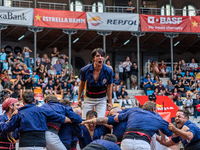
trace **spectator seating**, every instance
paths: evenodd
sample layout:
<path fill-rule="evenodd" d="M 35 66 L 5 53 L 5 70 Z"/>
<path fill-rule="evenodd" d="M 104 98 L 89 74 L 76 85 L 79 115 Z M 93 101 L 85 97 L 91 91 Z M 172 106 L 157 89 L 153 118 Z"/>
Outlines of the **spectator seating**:
<path fill-rule="evenodd" d="M 147 95 L 152 95 L 154 91 L 152 90 L 147 90 Z"/>

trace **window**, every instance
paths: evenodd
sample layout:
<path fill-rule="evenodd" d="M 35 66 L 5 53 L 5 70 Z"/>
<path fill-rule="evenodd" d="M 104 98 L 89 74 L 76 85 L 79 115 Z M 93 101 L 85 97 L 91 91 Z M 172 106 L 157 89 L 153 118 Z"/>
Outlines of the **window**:
<path fill-rule="evenodd" d="M 73 57 L 72 60 L 73 72 L 75 76 L 78 76 L 80 73 L 80 69 L 85 66 L 85 63 L 83 59 L 79 57 Z"/>
<path fill-rule="evenodd" d="M 183 9 L 183 16 L 195 16 L 196 14 L 196 8 L 195 7 L 191 5 L 186 5 L 188 6 L 184 6 Z"/>
<path fill-rule="evenodd" d="M 11 7 L 12 3 L 12 1 L 10 0 L 4 0 L 3 3 L 4 1 L 4 6 L 9 7 Z"/>
<path fill-rule="evenodd" d="M 161 7 L 161 15 L 168 15 L 169 17 L 170 13 L 170 5 L 168 4 Z M 171 15 L 173 15 L 174 17 L 175 13 L 173 5 L 171 9 L 172 10 Z"/>
<path fill-rule="evenodd" d="M 75 5 L 74 6 L 74 2 L 71 2 L 70 6 L 70 10 L 73 11 L 78 11 L 82 12 L 83 10 L 83 6 L 82 2 L 78 1 L 75 1 Z"/>
<path fill-rule="evenodd" d="M 92 6 L 92 12 L 103 12 L 103 3 L 101 2 L 96 2 L 98 3 L 94 3 Z"/>

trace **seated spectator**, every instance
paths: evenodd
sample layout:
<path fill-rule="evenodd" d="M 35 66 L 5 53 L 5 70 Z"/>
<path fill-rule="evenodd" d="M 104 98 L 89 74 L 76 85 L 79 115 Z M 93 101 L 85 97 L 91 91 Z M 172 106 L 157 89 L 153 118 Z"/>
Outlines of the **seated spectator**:
<path fill-rule="evenodd" d="M 12 74 L 13 74 L 12 78 L 15 79 L 16 79 L 17 74 L 18 75 L 22 75 L 20 74 L 22 73 L 20 69 L 19 70 L 20 64 L 18 63 L 17 62 L 15 66 L 12 70 Z"/>
<path fill-rule="evenodd" d="M 131 76 L 131 80 L 133 85 L 132 89 L 137 90 L 138 86 L 137 88 L 137 76 L 138 68 L 136 62 L 133 62 L 131 68 L 130 72 Z"/>
<path fill-rule="evenodd" d="M 154 91 L 152 95 L 158 96 L 159 93 L 158 90 L 157 86 L 154 90 Z"/>
<path fill-rule="evenodd" d="M 120 99 L 119 94 L 118 90 L 117 92 L 116 90 L 116 86 L 113 86 L 112 89 L 112 103 L 117 102 L 117 99 Z"/>
<path fill-rule="evenodd" d="M 178 70 L 176 76 L 177 74 L 177 79 L 180 80 L 182 80 L 182 77 L 181 70 Z"/>
<path fill-rule="evenodd" d="M 153 84 L 155 87 L 159 85 L 159 83 L 160 79 L 158 75 L 154 76 Z"/>
<path fill-rule="evenodd" d="M 40 81 L 43 83 L 47 84 L 48 82 L 48 77 L 45 71 L 40 78 Z"/>
<path fill-rule="evenodd" d="M 193 106 L 195 112 L 196 110 L 197 104 L 200 104 L 200 98 L 199 94 L 196 94 L 196 99 L 193 99 Z"/>
<path fill-rule="evenodd" d="M 172 85 L 176 86 L 178 84 L 179 80 L 177 79 L 177 75 L 175 73 L 173 76 L 173 79 L 171 79 Z"/>
<path fill-rule="evenodd" d="M 185 60 L 181 60 L 181 70 L 182 72 L 186 72 L 188 69 L 188 67 L 186 63 L 185 64 Z"/>
<path fill-rule="evenodd" d="M 50 62 L 50 60 L 47 55 L 48 54 L 43 54 L 43 58 L 41 59 L 41 63 L 49 62 L 46 60 L 49 60 Z"/>
<path fill-rule="evenodd" d="M 54 91 L 54 84 L 53 84 L 51 79 L 49 79 L 49 81 L 46 87 L 45 93 L 48 94 L 52 94 L 56 95 Z"/>
<path fill-rule="evenodd" d="M 189 82 L 191 84 L 189 84 L 191 88 L 192 90 L 195 85 L 196 87 L 196 84 L 195 77 L 193 76 L 191 76 L 191 78 Z"/>
<path fill-rule="evenodd" d="M 62 65 L 62 68 L 66 75 L 69 75 L 70 74 L 69 71 L 69 65 L 68 61 L 65 61 L 65 64 Z M 71 64 L 71 73 L 73 72 L 73 68 Z"/>
<path fill-rule="evenodd" d="M 76 79 L 75 79 L 73 74 L 71 74 L 69 79 L 68 82 L 69 83 L 73 85 L 74 85 L 74 84 L 76 81 Z"/>
<path fill-rule="evenodd" d="M 59 61 L 58 59 L 56 62 L 56 64 L 54 64 L 53 68 L 55 69 L 56 73 L 56 75 L 60 75 L 61 74 L 62 66 Z"/>
<path fill-rule="evenodd" d="M 185 109 L 191 114 L 189 115 L 194 115 L 193 101 L 191 97 L 191 95 L 188 95 L 186 100 L 184 101 L 185 105 Z"/>
<path fill-rule="evenodd" d="M 3 64 L 3 70 L 8 70 L 9 68 L 8 58 L 7 60 L 6 58 Z"/>
<path fill-rule="evenodd" d="M 68 90 L 68 86 L 67 83 L 68 85 L 67 81 L 64 81 L 63 85 L 62 86 L 63 91 L 63 95 L 66 95 Z"/>
<path fill-rule="evenodd" d="M 15 58 L 15 59 L 19 59 L 20 63 L 24 62 L 24 60 L 21 53 L 19 52 L 18 52 L 16 57 Z"/>
<path fill-rule="evenodd" d="M 39 77 L 41 77 L 44 73 L 48 72 L 47 71 L 44 65 L 42 64 L 41 63 L 38 71 Z"/>
<path fill-rule="evenodd" d="M 195 63 L 195 59 L 193 57 L 191 60 L 191 63 L 189 64 L 190 72 L 196 72 L 198 67 L 197 63 Z"/>
<path fill-rule="evenodd" d="M 6 82 L 5 80 L 4 87 L 6 89 L 11 89 L 11 87 L 13 84 L 13 82 L 11 80 L 11 76 L 8 76 L 8 80 Z"/>
<path fill-rule="evenodd" d="M 181 97 L 186 97 L 187 96 L 185 90 L 185 86 L 182 84 L 181 79 L 175 87 L 175 89 L 176 87 Z"/>
<path fill-rule="evenodd" d="M 129 99 L 128 93 L 126 92 L 124 87 L 122 87 L 121 90 L 122 91 L 118 93 L 120 94 L 118 95 L 120 99 L 121 100 L 117 100 L 120 102 L 120 106 L 122 107 L 126 106 L 124 105 L 126 104 L 130 105 L 131 103 L 131 101 L 127 99 Z"/>
<path fill-rule="evenodd" d="M 16 88 L 14 88 L 14 93 L 16 94 L 17 98 L 20 98 L 18 99 L 22 100 L 22 88 L 21 84 L 18 84 Z"/>
<path fill-rule="evenodd" d="M 159 70 L 157 61 L 155 61 L 153 68 L 153 72 L 154 76 L 159 75 L 160 71 Z"/>
<path fill-rule="evenodd" d="M 37 83 L 39 80 L 40 79 L 38 75 L 37 76 L 35 69 L 33 72 L 32 78 L 33 82 L 31 83 L 33 83 L 33 87 L 34 87 L 38 84 Z"/>
<path fill-rule="evenodd" d="M 23 85 L 25 85 L 25 89 L 28 90 L 32 90 L 33 86 L 32 81 L 32 77 L 29 77 L 29 78 L 25 80 L 25 84 Z"/>
<path fill-rule="evenodd" d="M 120 92 L 122 87 L 126 87 L 125 82 L 121 80 L 119 83 L 119 90 L 118 91 Z"/>
<path fill-rule="evenodd" d="M 14 88 L 17 88 L 18 84 L 22 85 L 21 86 L 21 88 L 24 84 L 23 79 L 22 81 L 22 76 L 18 75 L 16 77 L 16 81 L 14 83 Z"/>
<path fill-rule="evenodd" d="M 154 90 L 155 86 L 154 87 L 153 82 L 151 78 L 150 74 L 147 74 L 147 75 L 143 82 L 144 86 L 144 90 L 147 95 L 147 89 L 149 88 L 153 90 Z"/>
<path fill-rule="evenodd" d="M 39 73 L 39 71 L 41 63 L 39 59 L 36 61 L 36 71 L 38 75 Z"/>
<path fill-rule="evenodd" d="M 179 109 L 183 109 L 183 103 L 181 99 L 181 96 L 179 95 L 178 94 L 177 98 L 176 102 L 175 102 Z"/>
<path fill-rule="evenodd" d="M 49 59 L 46 59 L 44 63 L 43 63 L 45 67 L 46 70 L 49 70 L 51 65 L 51 63 Z"/>
<path fill-rule="evenodd" d="M 118 74 L 116 74 L 114 80 L 113 78 L 113 82 L 115 85 L 119 85 L 120 80 L 121 81 Z"/>
<path fill-rule="evenodd" d="M 51 76 L 52 75 L 56 76 L 56 72 L 52 65 L 51 64 L 50 68 L 47 73 L 50 78 Z"/>
<path fill-rule="evenodd" d="M 190 84 L 187 80 L 187 78 L 185 74 L 184 76 L 181 82 L 182 82 L 182 83 L 185 87 L 186 92 L 187 91 L 190 91 L 190 86 L 189 88 Z"/>
<path fill-rule="evenodd" d="M 165 89 L 165 95 L 167 96 L 172 95 L 172 93 L 175 87 L 174 88 L 174 84 L 173 86 L 171 80 L 168 80 L 168 84 Z"/>
<path fill-rule="evenodd" d="M 168 71 L 166 71 L 167 65 L 166 66 L 164 60 L 162 60 L 161 63 L 161 65 L 159 65 L 160 76 L 165 78 L 165 77 L 169 75 L 170 71 L 166 72 Z"/>
<path fill-rule="evenodd" d="M 65 54 L 62 54 L 60 58 L 58 59 L 61 65 L 65 64 L 65 60 L 66 62 L 68 58 Z"/>
<path fill-rule="evenodd" d="M 77 82 L 75 80 L 73 90 L 73 95 L 78 95 L 78 93 L 79 87 Z"/>
<path fill-rule="evenodd" d="M 6 70 L 4 70 L 2 76 L 1 74 L 2 80 L 2 85 L 4 86 L 5 81 L 7 81 L 9 76 L 8 73 L 8 71 Z"/>
<path fill-rule="evenodd" d="M 178 95 L 180 95 L 178 92 L 177 88 L 175 87 L 172 93 L 169 97 L 169 99 L 170 97 L 172 101 L 173 99 L 174 103 L 178 98 Z"/>
<path fill-rule="evenodd" d="M 72 101 L 72 99 L 73 101 L 72 96 L 69 88 L 67 91 L 67 94 L 64 95 L 64 99 L 68 99 L 66 100 Z"/>
<path fill-rule="evenodd" d="M 54 84 L 54 88 L 55 94 L 61 94 L 62 96 L 63 99 L 63 92 L 62 88 L 61 83 L 58 78 L 57 80 L 56 78 L 56 82 Z"/>
<path fill-rule="evenodd" d="M 110 60 L 107 60 L 106 63 L 106 65 L 112 69 L 113 71 L 113 67 L 111 65 Z"/>
<path fill-rule="evenodd" d="M 191 79 L 191 75 L 188 73 L 191 73 L 187 70 L 185 74 L 188 81 L 189 83 Z"/>
<path fill-rule="evenodd" d="M 174 74 L 178 74 L 177 73 L 179 69 L 178 63 L 176 61 L 174 64 L 174 71 L 173 69 Z"/>
<path fill-rule="evenodd" d="M 67 82 L 68 81 L 68 77 L 64 74 L 64 71 L 61 71 L 61 75 L 59 77 L 60 82 L 62 83 L 66 81 Z"/>
<path fill-rule="evenodd" d="M 159 83 L 159 85 L 155 87 L 158 89 L 158 95 L 163 95 L 164 97 L 165 93 L 165 88 L 162 84 L 162 80 L 160 80 Z"/>
<path fill-rule="evenodd" d="M 24 79 L 28 79 L 30 76 L 31 75 L 29 70 L 28 70 L 26 65 L 24 65 L 22 71 L 21 70 L 22 74 L 22 78 Z"/>

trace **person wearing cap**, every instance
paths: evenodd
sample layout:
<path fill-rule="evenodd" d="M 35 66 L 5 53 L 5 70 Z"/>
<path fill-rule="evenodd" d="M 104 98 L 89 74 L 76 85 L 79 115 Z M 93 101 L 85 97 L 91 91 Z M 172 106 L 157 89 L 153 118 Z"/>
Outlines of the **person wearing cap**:
<path fill-rule="evenodd" d="M 5 100 L 2 105 L 2 111 L 6 111 L 0 116 L 0 120 L 1 124 L 2 122 L 4 123 L 8 121 L 10 118 L 11 120 L 12 115 L 14 111 L 19 109 L 20 105 L 18 100 L 14 98 L 9 98 Z M 15 150 L 15 144 L 17 139 L 19 139 L 18 129 L 16 129 L 12 132 L 8 133 L 4 133 L 0 134 L 0 150 L 3 149 L 9 149 L 10 147 L 10 150 Z"/>
<path fill-rule="evenodd" d="M 67 106 L 64 105 L 60 103 L 55 95 L 47 95 L 45 98 L 45 104 L 40 107 L 45 108 L 51 111 L 54 111 L 59 114 L 65 115 L 69 118 L 70 118 L 73 123 L 73 126 L 75 126 L 80 123 L 82 122 L 82 120 L 80 116 L 73 111 L 71 107 Z M 52 150 L 66 150 L 65 146 L 62 143 L 59 138 L 58 133 L 60 129 L 61 125 L 61 123 L 53 122 L 49 122 L 47 123 L 48 129 L 45 134 L 46 136 L 46 145 L 47 149 Z M 69 133 L 65 131 L 63 134 Z M 64 124 L 61 126 L 66 125 L 68 124 Z M 77 131 L 80 132 L 81 132 L 81 130 Z"/>
<path fill-rule="evenodd" d="M 1 134 L 4 133 L 8 133 L 15 130 L 17 127 L 19 130 L 20 135 L 19 142 L 19 150 L 46 150 L 46 146 L 45 131 L 48 130 L 47 124 L 47 120 L 49 122 L 58 122 L 62 124 L 63 123 L 71 122 L 71 120 L 67 117 L 63 115 L 57 113 L 51 110 L 39 107 L 34 104 L 34 93 L 30 91 L 25 91 L 23 94 L 23 102 L 24 106 L 20 108 L 19 107 L 18 113 L 17 115 L 13 115 L 10 121 L 6 123 L 1 123 L 0 125 L 1 129 L 0 127 Z"/>
<path fill-rule="evenodd" d="M 81 97 L 86 83 L 86 93 L 87 97 L 84 101 L 83 106 L 82 119 L 86 119 L 86 114 L 89 110 L 93 110 L 94 108 L 95 107 L 99 117 L 103 117 L 105 116 L 107 105 L 109 109 L 112 108 L 112 90 L 113 76 L 113 72 L 111 68 L 104 64 L 105 51 L 100 48 L 98 48 L 93 50 L 91 54 L 94 62 L 80 69 L 80 78 L 81 80 L 79 85 L 78 98 L 78 105 L 81 106 L 82 102 Z M 107 98 L 106 100 L 106 96 L 107 94 Z M 108 98 L 108 102 L 107 104 L 107 100 Z"/>

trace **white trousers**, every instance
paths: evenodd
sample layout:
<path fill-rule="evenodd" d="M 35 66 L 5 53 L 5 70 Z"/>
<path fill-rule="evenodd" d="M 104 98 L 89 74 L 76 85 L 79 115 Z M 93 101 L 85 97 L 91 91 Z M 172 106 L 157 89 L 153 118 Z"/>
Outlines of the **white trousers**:
<path fill-rule="evenodd" d="M 19 147 L 19 150 L 46 150 L 46 148 L 44 147 Z"/>
<path fill-rule="evenodd" d="M 143 140 L 129 139 L 124 139 L 123 141 L 122 139 L 121 148 L 123 150 L 151 150 L 150 145 L 149 143 Z"/>
<path fill-rule="evenodd" d="M 132 105 L 132 101 L 130 99 L 126 100 L 121 99 L 117 99 L 117 100 L 120 104 L 121 108 L 122 106 L 123 101 L 124 103 L 124 104 L 128 104 Z M 127 102 L 128 102 L 129 103 L 127 103 Z"/>
<path fill-rule="evenodd" d="M 48 131 L 45 132 L 46 142 L 46 146 L 47 150 L 68 150 L 66 148 L 60 140 L 59 136 L 56 134 L 52 132 Z"/>
<path fill-rule="evenodd" d="M 89 110 L 93 110 L 95 106 L 96 111 L 98 116 L 97 115 L 98 119 L 100 117 L 105 117 L 106 110 L 107 106 L 107 102 L 106 97 L 102 98 L 88 98 L 88 97 L 84 100 L 82 108 L 82 119 L 86 119 L 86 114 Z"/>
<path fill-rule="evenodd" d="M 58 57 L 53 57 L 51 63 L 52 65 L 56 64 L 56 62 L 58 59 Z"/>

